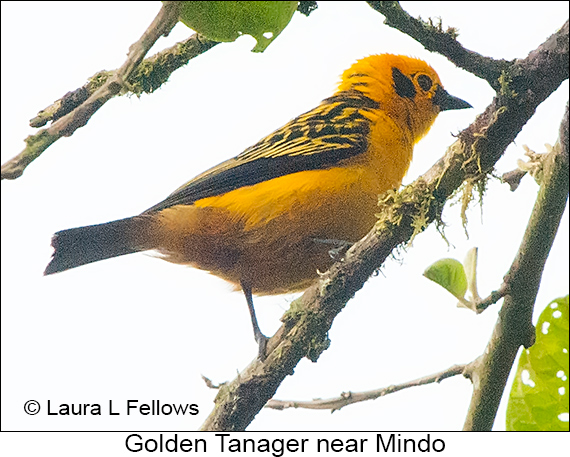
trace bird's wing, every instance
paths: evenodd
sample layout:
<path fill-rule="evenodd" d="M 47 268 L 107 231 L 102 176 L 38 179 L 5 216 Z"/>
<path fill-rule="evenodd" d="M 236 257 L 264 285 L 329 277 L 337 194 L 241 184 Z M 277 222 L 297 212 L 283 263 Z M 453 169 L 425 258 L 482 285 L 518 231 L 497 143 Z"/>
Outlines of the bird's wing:
<path fill-rule="evenodd" d="M 201 199 L 222 194 L 232 190 L 300 171 L 328 168 L 343 160 L 354 156 L 366 151 L 370 120 L 365 116 L 366 112 L 380 108 L 378 103 L 356 91 L 340 93 L 325 100 L 314 109 L 294 119 L 240 154 L 208 170 L 182 186 L 161 202 L 145 211 L 145 213 L 158 211 L 176 205 L 189 205 Z"/>

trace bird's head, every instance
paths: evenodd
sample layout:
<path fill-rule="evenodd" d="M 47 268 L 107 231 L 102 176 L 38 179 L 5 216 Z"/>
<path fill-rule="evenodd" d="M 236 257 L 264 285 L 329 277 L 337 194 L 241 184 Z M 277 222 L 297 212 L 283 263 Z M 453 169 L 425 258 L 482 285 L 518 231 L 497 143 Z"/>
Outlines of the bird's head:
<path fill-rule="evenodd" d="M 380 109 L 403 128 L 410 129 L 415 142 L 425 135 L 441 111 L 458 109 L 471 108 L 470 104 L 459 98 L 452 96 L 445 90 L 437 73 L 432 67 L 422 60 L 401 55 L 385 54 L 368 56 L 359 60 L 343 73 L 341 82 L 338 87 L 338 92 L 356 90 L 379 103 Z"/>

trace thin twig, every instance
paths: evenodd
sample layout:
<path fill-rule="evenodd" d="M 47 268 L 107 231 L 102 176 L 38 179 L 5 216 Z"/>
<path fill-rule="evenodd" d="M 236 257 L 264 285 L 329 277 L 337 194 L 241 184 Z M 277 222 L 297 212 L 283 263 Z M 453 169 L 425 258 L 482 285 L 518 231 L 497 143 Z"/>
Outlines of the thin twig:
<path fill-rule="evenodd" d="M 490 306 L 496 303 L 508 293 L 508 285 L 503 282 L 499 288 L 495 291 L 491 292 L 489 296 L 485 298 L 475 302 L 474 307 L 477 314 L 481 313 Z"/>
<path fill-rule="evenodd" d="M 545 153 L 537 153 L 533 151 L 525 145 L 522 145 L 525 151 L 525 155 L 530 159 L 526 162 L 519 159 L 517 162 L 519 166 L 515 170 L 505 173 L 500 177 L 501 181 L 509 184 L 511 191 L 515 191 L 518 187 L 523 177 L 528 173 L 538 182 L 540 183 L 542 175 L 543 165 L 544 159 L 546 155 Z M 547 151 L 551 150 L 551 146 L 545 145 Z"/>
<path fill-rule="evenodd" d="M 202 378 L 208 388 L 218 390 L 219 388 L 227 383 L 223 382 L 219 384 L 214 384 L 212 380 L 203 375 L 202 374 Z"/>
<path fill-rule="evenodd" d="M 316 399 L 312 401 L 301 401 L 281 400 L 273 399 L 269 400 L 265 406 L 267 408 L 281 410 L 289 408 L 320 409 L 330 410 L 334 412 L 348 405 L 356 403 L 375 399 L 405 389 L 433 383 L 439 383 L 443 380 L 463 373 L 466 365 L 455 365 L 445 370 L 407 382 L 369 391 L 359 392 L 344 392 L 338 397 L 327 399 Z"/>
<path fill-rule="evenodd" d="M 507 183 L 509 186 L 512 193 L 517 189 L 521 182 L 524 177 L 528 172 L 519 168 L 518 168 L 509 172 L 505 172 L 500 178 L 502 183 Z"/>
<path fill-rule="evenodd" d="M 131 75 L 141 62 L 154 43 L 162 36 L 168 34 L 178 20 L 179 14 L 180 2 L 170 1 L 165 1 L 159 13 L 138 41 L 130 47 L 125 63 L 94 93 L 83 103 L 74 110 L 56 121 L 48 129 L 43 129 L 36 134 L 25 139 L 26 147 L 21 153 L 4 164 L 1 169 L 1 179 L 15 179 L 21 176 L 26 167 L 44 152 L 47 148 L 61 137 L 70 136 L 79 128 L 85 125 L 97 110 L 122 90 Z"/>

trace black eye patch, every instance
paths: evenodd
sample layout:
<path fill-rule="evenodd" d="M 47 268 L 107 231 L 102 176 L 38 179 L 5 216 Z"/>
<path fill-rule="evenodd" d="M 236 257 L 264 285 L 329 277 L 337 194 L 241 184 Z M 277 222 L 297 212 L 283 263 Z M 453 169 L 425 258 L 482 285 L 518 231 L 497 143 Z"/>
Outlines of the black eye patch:
<path fill-rule="evenodd" d="M 392 68 L 392 75 L 394 83 L 394 87 L 397 94 L 402 97 L 410 98 L 414 98 L 416 94 L 416 89 L 411 79 L 404 75 L 400 70 L 396 68 Z"/>
<path fill-rule="evenodd" d="M 427 92 L 428 91 L 432 88 L 433 84 L 432 79 L 428 76 L 424 74 L 422 74 L 418 76 L 417 80 L 418 84 L 421 88 L 422 89 Z"/>

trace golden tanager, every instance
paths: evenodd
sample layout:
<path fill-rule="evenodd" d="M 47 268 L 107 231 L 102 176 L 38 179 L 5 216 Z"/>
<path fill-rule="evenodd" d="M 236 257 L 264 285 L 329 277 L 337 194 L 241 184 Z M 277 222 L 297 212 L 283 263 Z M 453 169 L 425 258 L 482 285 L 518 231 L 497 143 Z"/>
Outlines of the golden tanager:
<path fill-rule="evenodd" d="M 238 155 L 204 172 L 180 187 L 164 200 L 136 216 L 101 224 L 58 231 L 52 238 L 53 256 L 45 271 L 47 275 L 104 259 L 147 250 L 156 250 L 165 260 L 206 270 L 230 282 L 245 293 L 253 324 L 255 337 L 263 357 L 266 339 L 257 325 L 251 294 L 280 294 L 304 289 L 332 264 L 331 245 L 354 242 L 361 238 L 373 227 L 379 194 L 399 187 L 411 161 L 414 144 L 426 134 L 440 111 L 468 108 L 468 103 L 446 92 L 436 72 L 424 61 L 406 56 L 383 54 L 362 58 L 344 72 L 336 92 L 313 109 L 299 116 Z"/>

